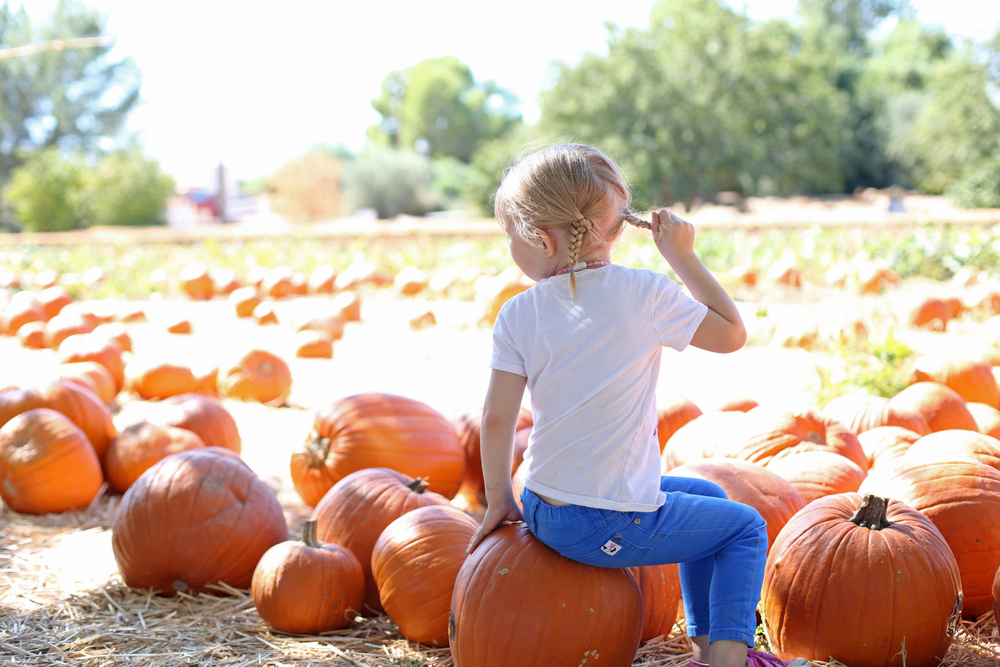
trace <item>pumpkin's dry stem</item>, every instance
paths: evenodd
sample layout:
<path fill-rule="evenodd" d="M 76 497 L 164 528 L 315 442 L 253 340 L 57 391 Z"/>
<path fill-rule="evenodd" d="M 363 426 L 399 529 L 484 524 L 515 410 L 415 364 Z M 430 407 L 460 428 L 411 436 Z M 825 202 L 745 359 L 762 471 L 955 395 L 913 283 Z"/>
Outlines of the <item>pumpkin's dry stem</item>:
<path fill-rule="evenodd" d="M 887 519 L 888 499 L 866 493 L 859 508 L 849 520 L 860 527 L 866 527 L 872 530 L 881 530 L 892 525 Z"/>
<path fill-rule="evenodd" d="M 429 484 L 425 478 L 419 477 L 406 485 L 407 488 L 421 495 L 429 486 Z"/>
<path fill-rule="evenodd" d="M 306 439 L 303 449 L 309 458 L 308 464 L 310 468 L 315 468 L 324 467 L 326 458 L 329 454 L 331 439 L 326 437 L 322 437 L 317 431 L 313 430 Z"/>
<path fill-rule="evenodd" d="M 321 548 L 322 546 L 317 537 L 317 521 L 314 519 L 307 519 L 305 522 L 303 531 L 302 540 L 303 544 L 312 548 Z"/>

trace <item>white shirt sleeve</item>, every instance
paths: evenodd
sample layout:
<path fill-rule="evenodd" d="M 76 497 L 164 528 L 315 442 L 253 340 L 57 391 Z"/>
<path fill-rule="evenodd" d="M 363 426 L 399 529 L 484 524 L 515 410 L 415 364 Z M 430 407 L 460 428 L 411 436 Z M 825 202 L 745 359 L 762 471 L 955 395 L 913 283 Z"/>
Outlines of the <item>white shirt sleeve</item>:
<path fill-rule="evenodd" d="M 660 284 L 653 310 L 653 326 L 662 345 L 679 351 L 688 346 L 694 334 L 706 316 L 708 308 L 685 293 L 677 283 L 664 276 Z"/>
<path fill-rule="evenodd" d="M 508 308 L 502 308 L 499 314 L 493 330 L 493 350 L 490 365 L 492 369 L 504 371 L 527 377 L 527 373 L 524 359 L 520 352 L 516 349 L 510 327 L 506 316 L 508 312 Z"/>

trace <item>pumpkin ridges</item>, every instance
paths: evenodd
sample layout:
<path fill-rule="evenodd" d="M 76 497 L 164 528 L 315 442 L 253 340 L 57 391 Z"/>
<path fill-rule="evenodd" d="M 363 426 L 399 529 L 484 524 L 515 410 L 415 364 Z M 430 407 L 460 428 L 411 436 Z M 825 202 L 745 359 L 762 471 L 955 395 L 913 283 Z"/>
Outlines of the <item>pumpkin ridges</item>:
<path fill-rule="evenodd" d="M 113 489 L 122 493 L 147 469 L 160 460 L 171 454 L 192 449 L 204 448 L 205 444 L 199 436 L 192 432 L 179 428 L 156 425 L 149 422 L 139 422 L 124 429 L 110 445 L 106 454 L 104 465 L 108 482 Z"/>

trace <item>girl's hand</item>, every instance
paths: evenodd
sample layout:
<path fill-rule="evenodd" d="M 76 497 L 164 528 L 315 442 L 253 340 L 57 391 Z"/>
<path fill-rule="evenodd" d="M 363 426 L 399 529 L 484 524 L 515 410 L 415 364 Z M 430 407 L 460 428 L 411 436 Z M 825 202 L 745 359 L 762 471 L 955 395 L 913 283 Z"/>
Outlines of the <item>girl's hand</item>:
<path fill-rule="evenodd" d="M 490 504 L 487 509 L 481 526 L 473 536 L 467 548 L 467 553 L 471 554 L 481 541 L 495 530 L 503 525 L 507 523 L 518 522 L 523 521 L 523 515 L 521 511 L 512 500 L 509 504 L 502 506 L 494 504 Z"/>
<path fill-rule="evenodd" d="M 655 244 L 663 257 L 673 266 L 674 260 L 694 253 L 694 246 L 695 230 L 693 225 L 687 221 L 675 215 L 665 208 L 652 212 L 651 229 Z"/>

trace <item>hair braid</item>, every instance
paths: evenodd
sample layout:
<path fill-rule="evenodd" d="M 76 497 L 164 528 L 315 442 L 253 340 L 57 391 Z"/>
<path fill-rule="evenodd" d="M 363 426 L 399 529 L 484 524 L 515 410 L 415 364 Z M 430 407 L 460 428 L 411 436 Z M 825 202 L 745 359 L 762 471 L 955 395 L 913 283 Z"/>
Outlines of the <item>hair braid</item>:
<path fill-rule="evenodd" d="M 590 220 L 585 217 L 580 217 L 571 224 L 569 235 L 568 255 L 568 259 L 570 270 L 569 284 L 570 288 L 571 298 L 575 299 L 576 288 L 575 271 L 575 266 L 578 262 L 579 252 L 582 245 L 584 235 L 588 230 Z"/>
<path fill-rule="evenodd" d="M 632 225 L 640 228 L 651 229 L 651 223 L 640 218 L 628 207 L 623 210 L 622 219 Z"/>

